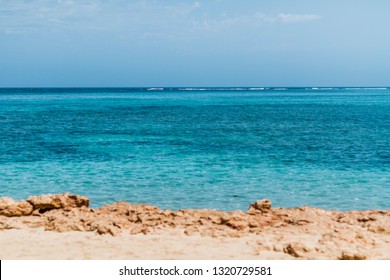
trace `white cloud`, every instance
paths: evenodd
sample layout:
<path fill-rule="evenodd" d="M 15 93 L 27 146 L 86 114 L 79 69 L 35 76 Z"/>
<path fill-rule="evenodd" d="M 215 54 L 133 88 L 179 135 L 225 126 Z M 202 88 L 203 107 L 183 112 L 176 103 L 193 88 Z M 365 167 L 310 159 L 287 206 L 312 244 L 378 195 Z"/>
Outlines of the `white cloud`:
<path fill-rule="evenodd" d="M 279 15 L 278 13 L 277 20 L 287 23 L 294 22 L 310 21 L 322 19 L 320 15 L 312 14 L 290 14 L 280 13 Z"/>
<path fill-rule="evenodd" d="M 15 33 L 23 34 L 23 33 L 57 31 L 63 28 L 68 29 L 76 25 L 81 22 L 88 22 L 88 20 L 93 18 L 101 10 L 98 2 L 94 1 L 88 1 L 78 2 L 67 0 L 50 1 L 46 0 L 35 0 L 31 1 L 8 1 L 0 4 L 0 15 L 2 18 L 2 26 L 0 26 L 0 32 L 11 29 Z"/>
<path fill-rule="evenodd" d="M 253 28 L 258 28 L 267 24 L 282 23 L 292 23 L 310 21 L 322 19 L 320 15 L 312 14 L 290 14 L 280 13 L 277 15 L 266 14 L 259 12 L 249 15 L 244 15 L 236 17 L 228 17 L 224 12 L 222 17 L 207 17 L 200 20 L 193 20 L 193 24 L 194 28 L 198 30 L 213 31 L 218 31 L 225 30 L 236 27 Z"/>
<path fill-rule="evenodd" d="M 321 16 L 313 14 L 291 14 L 287 13 L 269 14 L 254 11 L 253 13 L 239 14 L 232 10 L 228 11 L 222 10 L 213 13 L 208 2 L 194 1 L 177 1 L 168 3 L 164 1 L 128 0 L 85 0 L 81 1 L 71 0 L 58 0 L 4 1 L 0 0 L 0 17 L 1 21 L 0 33 L 7 34 L 38 34 L 43 33 L 47 34 L 69 32 L 69 33 L 106 32 L 125 38 L 132 38 L 146 34 L 148 38 L 155 36 L 160 38 L 164 34 L 170 38 L 187 36 L 193 32 L 197 37 L 201 31 L 216 32 L 223 32 L 235 28 L 239 30 L 256 30 L 265 25 L 280 23 L 291 23 L 318 20 Z"/>

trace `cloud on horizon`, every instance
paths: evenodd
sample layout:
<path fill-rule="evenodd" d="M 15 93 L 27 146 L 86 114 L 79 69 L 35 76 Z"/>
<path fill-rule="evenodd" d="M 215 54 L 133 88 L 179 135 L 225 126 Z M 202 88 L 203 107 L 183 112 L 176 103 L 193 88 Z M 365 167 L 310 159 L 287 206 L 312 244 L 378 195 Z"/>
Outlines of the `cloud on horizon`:
<path fill-rule="evenodd" d="M 281 21 L 286 23 L 297 22 L 309 21 L 318 20 L 322 18 L 320 15 L 314 14 L 290 14 L 280 13 L 279 15 L 278 13 L 277 19 Z"/>
<path fill-rule="evenodd" d="M 234 16 L 222 10 L 218 13 L 208 13 L 209 6 L 205 6 L 200 2 L 166 4 L 156 1 L 105 1 L 99 0 L 83 1 L 59 0 L 55 1 L 43 0 L 21 1 L 0 1 L 0 19 L 2 23 L 0 27 L 0 33 L 7 34 L 39 33 L 74 32 L 114 32 L 121 36 L 142 36 L 146 34 L 154 34 L 176 36 L 193 32 L 206 31 L 222 31 L 233 27 L 248 28 L 258 28 L 265 24 L 276 23 L 291 23 L 317 20 L 321 19 L 321 15 L 311 14 L 292 14 L 288 13 L 270 14 L 265 14 L 261 12 L 255 12 L 251 14 L 243 14 Z"/>

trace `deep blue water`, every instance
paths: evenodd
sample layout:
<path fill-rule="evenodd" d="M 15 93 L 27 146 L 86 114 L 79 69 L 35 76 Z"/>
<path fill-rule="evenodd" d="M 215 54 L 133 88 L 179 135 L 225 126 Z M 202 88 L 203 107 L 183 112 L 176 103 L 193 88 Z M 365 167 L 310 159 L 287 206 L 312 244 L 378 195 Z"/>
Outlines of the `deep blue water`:
<path fill-rule="evenodd" d="M 21 199 L 37 194 L 70 192 L 89 196 L 93 207 L 120 200 L 136 203 L 147 203 L 170 209 L 187 208 L 212 208 L 224 210 L 247 209 L 249 203 L 262 198 L 271 198 L 274 206 L 289 207 L 308 205 L 332 209 L 390 209 L 390 88 L 268 88 L 253 88 L 137 89 L 0 89 L 0 195 Z"/>

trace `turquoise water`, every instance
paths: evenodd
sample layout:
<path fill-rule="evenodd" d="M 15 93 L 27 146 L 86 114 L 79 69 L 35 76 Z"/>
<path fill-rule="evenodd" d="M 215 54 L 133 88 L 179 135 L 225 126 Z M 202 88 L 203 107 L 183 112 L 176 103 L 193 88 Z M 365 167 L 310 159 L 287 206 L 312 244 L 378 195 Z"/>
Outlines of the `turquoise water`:
<path fill-rule="evenodd" d="M 18 199 L 37 194 L 70 192 L 89 196 L 94 207 L 120 200 L 136 203 L 147 203 L 170 209 L 189 208 L 209 208 L 225 210 L 247 209 L 249 202 L 266 197 L 272 200 L 274 206 L 289 207 L 308 205 L 332 209 L 390 209 L 390 88 L 258 88 L 132 89 L 0 89 L 0 196 L 9 196 Z"/>

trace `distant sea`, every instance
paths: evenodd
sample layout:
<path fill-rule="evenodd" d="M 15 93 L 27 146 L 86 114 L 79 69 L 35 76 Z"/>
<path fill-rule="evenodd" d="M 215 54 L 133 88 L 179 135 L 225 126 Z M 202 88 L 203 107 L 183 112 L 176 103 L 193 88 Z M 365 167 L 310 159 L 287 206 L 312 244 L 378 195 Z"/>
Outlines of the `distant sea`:
<path fill-rule="evenodd" d="M 20 199 L 33 195 L 68 192 L 89 196 L 93 208 L 117 201 L 154 204 L 164 209 L 203 208 L 226 210 L 247 209 L 249 202 L 268 197 L 275 207 L 294 207 L 305 205 L 340 210 L 363 209 L 390 209 L 390 88 L 305 88 L 46 88 L 0 89 L 0 195 Z"/>

